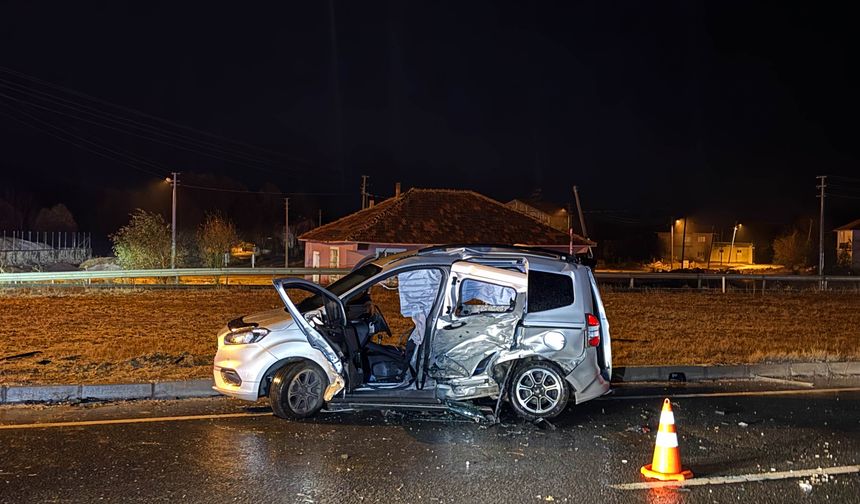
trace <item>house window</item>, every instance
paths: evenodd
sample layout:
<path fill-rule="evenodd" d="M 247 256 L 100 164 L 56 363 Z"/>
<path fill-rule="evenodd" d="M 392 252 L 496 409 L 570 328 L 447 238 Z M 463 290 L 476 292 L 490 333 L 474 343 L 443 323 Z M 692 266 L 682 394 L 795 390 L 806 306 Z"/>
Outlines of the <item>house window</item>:
<path fill-rule="evenodd" d="M 338 247 L 330 247 L 329 266 L 332 268 L 339 268 L 340 266 L 339 254 L 340 250 Z"/>
<path fill-rule="evenodd" d="M 697 238 L 699 243 L 705 243 L 706 241 L 706 236 L 698 236 L 698 238 Z"/>

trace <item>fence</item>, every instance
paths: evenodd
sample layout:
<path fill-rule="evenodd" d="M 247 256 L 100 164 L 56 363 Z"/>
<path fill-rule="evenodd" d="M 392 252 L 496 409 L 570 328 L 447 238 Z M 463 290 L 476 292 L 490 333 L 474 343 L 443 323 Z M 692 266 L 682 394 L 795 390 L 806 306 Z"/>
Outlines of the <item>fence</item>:
<path fill-rule="evenodd" d="M 161 279 L 176 284 L 224 284 L 267 285 L 273 277 L 292 276 L 304 276 L 315 279 L 326 275 L 342 275 L 348 273 L 349 269 L 323 268 L 225 268 L 219 269 L 181 268 L 176 269 L 99 271 L 8 273 L 0 274 L 0 285 L 7 287 L 40 284 L 74 285 L 118 282 L 126 284 L 152 283 L 152 279 Z M 758 292 L 801 288 L 816 289 L 860 289 L 860 276 L 804 276 L 794 275 L 786 276 L 766 275 L 647 273 L 611 273 L 598 271 L 594 275 L 602 285 L 628 289 L 646 288 L 691 289 L 707 289 L 723 292 L 740 290 Z"/>
<path fill-rule="evenodd" d="M 76 232 L 11 231 L 3 231 L 0 240 L 0 267 L 8 266 L 29 267 L 60 263 L 79 264 L 92 257 L 91 237 L 90 233 Z"/>

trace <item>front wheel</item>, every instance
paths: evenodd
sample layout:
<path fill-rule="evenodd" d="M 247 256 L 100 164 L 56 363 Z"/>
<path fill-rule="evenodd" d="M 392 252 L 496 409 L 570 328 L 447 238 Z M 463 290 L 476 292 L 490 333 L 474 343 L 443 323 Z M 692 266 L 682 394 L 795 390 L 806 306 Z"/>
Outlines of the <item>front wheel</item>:
<path fill-rule="evenodd" d="M 284 367 L 276 373 L 270 387 L 269 397 L 273 413 L 280 418 L 297 419 L 309 417 L 317 413 L 324 405 L 323 393 L 328 384 L 327 376 L 319 366 L 309 361 L 302 361 Z"/>
<path fill-rule="evenodd" d="M 511 382 L 509 393 L 512 406 L 518 415 L 530 421 L 553 418 L 561 413 L 566 406 L 569 395 L 568 386 L 557 366 L 548 362 L 534 361 L 519 366 Z"/>

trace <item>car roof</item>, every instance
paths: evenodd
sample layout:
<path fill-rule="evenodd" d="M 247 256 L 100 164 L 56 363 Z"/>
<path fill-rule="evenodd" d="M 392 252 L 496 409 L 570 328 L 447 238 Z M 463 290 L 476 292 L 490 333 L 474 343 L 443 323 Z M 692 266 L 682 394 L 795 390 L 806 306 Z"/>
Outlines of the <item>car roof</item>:
<path fill-rule="evenodd" d="M 449 265 L 456 261 L 474 258 L 530 258 L 567 263 L 572 267 L 580 266 L 576 257 L 550 250 L 530 247 L 490 244 L 448 244 L 446 245 L 432 246 L 388 256 L 376 258 L 370 257 L 358 263 L 355 269 L 370 262 L 387 270 L 396 265 L 409 265 L 426 264 Z"/>

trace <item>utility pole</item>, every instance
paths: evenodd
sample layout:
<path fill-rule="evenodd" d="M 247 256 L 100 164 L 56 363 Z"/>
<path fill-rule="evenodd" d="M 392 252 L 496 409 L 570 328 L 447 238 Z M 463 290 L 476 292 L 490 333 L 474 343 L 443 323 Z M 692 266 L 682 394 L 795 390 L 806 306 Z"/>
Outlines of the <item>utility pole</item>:
<path fill-rule="evenodd" d="M 289 268 L 289 198 L 285 198 L 285 236 L 284 240 L 285 252 L 285 268 Z"/>
<path fill-rule="evenodd" d="M 172 185 L 172 214 L 171 235 L 172 233 L 171 242 L 171 269 L 176 269 L 176 231 L 177 233 L 176 222 L 177 196 L 178 177 L 180 173 L 176 172 L 172 172 L 172 177 L 171 181 Z"/>
<path fill-rule="evenodd" d="M 824 290 L 825 286 L 824 277 L 825 257 L 824 250 L 824 226 L 823 222 L 824 218 L 825 200 L 826 176 L 817 176 L 820 182 L 818 186 L 820 192 L 818 196 L 820 200 L 819 237 L 819 269 L 820 284 L 819 286 L 820 290 Z"/>
<path fill-rule="evenodd" d="M 583 238 L 588 239 L 588 235 L 586 227 L 582 208 L 579 196 L 578 190 L 578 186 L 574 185 L 573 187 L 573 191 L 577 208 L 581 229 L 583 234 Z M 592 259 L 592 250 L 590 246 L 588 248 L 588 257 Z"/>
<path fill-rule="evenodd" d="M 674 269 L 674 228 L 676 224 L 674 217 L 672 217 L 670 225 L 670 271 Z"/>
<path fill-rule="evenodd" d="M 569 256 L 573 257 L 573 239 L 572 216 L 572 208 L 569 202 L 567 210 L 567 219 L 569 239 Z"/>
<path fill-rule="evenodd" d="M 367 208 L 367 181 L 369 177 L 366 175 L 362 175 L 361 192 L 361 210 Z"/>
<path fill-rule="evenodd" d="M 589 237 L 586 229 L 583 212 L 580 201 L 578 190 L 578 186 L 574 185 L 573 187 L 573 191 L 577 208 L 580 224 L 584 239 Z"/>
<path fill-rule="evenodd" d="M 686 234 L 687 218 L 685 217 L 683 218 L 682 239 L 682 245 L 680 263 L 682 270 L 684 267 L 685 246 L 686 238 Z"/>
<path fill-rule="evenodd" d="M 736 236 L 737 231 L 740 225 L 736 222 L 733 228 L 733 233 L 729 252 L 727 264 L 730 265 L 732 261 L 733 248 Z"/>

